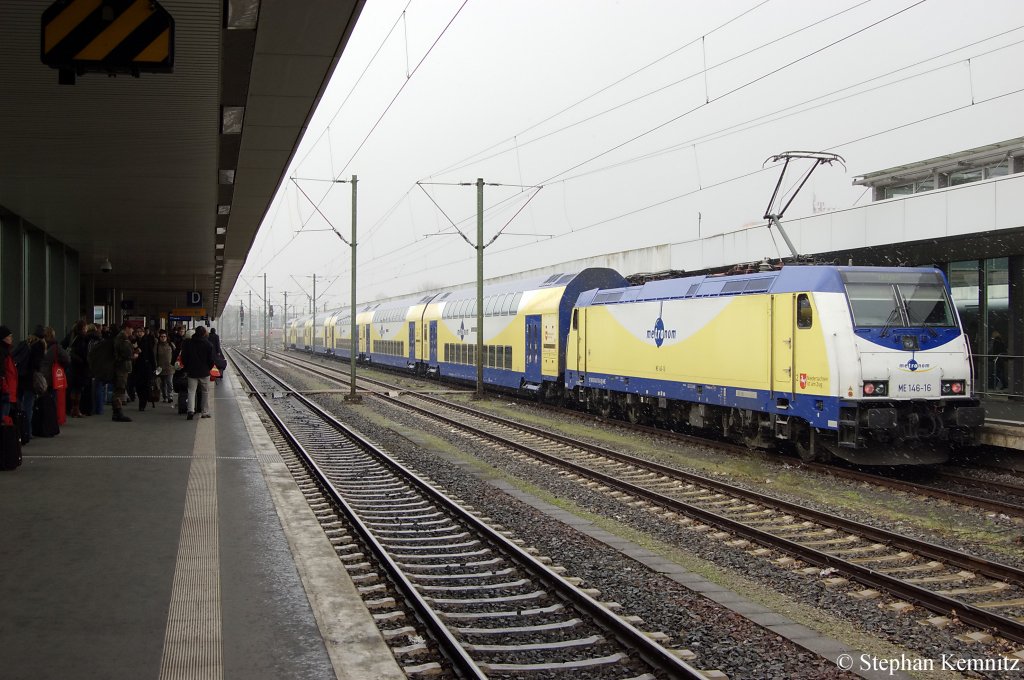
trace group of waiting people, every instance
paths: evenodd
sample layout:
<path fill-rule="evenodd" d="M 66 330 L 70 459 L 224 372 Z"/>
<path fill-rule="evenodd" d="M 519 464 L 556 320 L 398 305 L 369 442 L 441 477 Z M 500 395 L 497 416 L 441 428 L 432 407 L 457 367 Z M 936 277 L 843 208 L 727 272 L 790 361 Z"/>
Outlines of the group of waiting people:
<path fill-rule="evenodd" d="M 67 415 L 73 418 L 102 414 L 108 391 L 112 388 L 112 421 L 132 422 L 124 413 L 125 405 L 137 400 L 140 413 L 149 404 L 155 408 L 157 400 L 174 404 L 174 392 L 186 388 L 188 420 L 194 419 L 198 391 L 202 418 L 210 418 L 208 386 L 212 368 L 224 365 L 219 338 L 213 328 L 208 335 L 201 325 L 193 331 L 177 326 L 170 331 L 141 327 L 96 326 L 79 320 L 62 342 L 58 342 L 53 328 L 39 326 L 23 341 L 15 345 L 12 330 L 0 325 L 0 418 L 7 423 L 13 411 L 23 414 L 22 442 L 31 439 L 37 398 L 56 401 L 57 425 L 63 425 Z M 174 389 L 176 371 L 180 382 L 188 381 Z"/>

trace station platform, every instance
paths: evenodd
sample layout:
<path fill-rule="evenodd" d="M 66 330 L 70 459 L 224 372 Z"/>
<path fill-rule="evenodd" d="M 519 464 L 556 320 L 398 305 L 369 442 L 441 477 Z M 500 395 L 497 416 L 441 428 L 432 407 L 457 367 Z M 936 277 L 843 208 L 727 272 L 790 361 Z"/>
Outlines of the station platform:
<path fill-rule="evenodd" d="M 981 432 L 980 439 L 981 443 L 991 446 L 1014 451 L 1024 451 L 1024 400 L 1002 396 L 994 396 L 987 398 L 983 398 L 981 403 L 986 412 L 986 422 Z M 1024 469 L 1024 462 L 1016 461 L 1013 469 Z"/>
<path fill-rule="evenodd" d="M 295 484 L 240 385 L 230 373 L 212 390 L 212 418 L 189 421 L 169 403 L 139 413 L 134 402 L 125 411 L 133 423 L 112 423 L 109 406 L 103 416 L 69 419 L 59 436 L 33 439 L 23 450 L 23 466 L 0 475 L 0 675 L 7 680 L 185 678 L 308 679 L 405 678 L 324 533 Z"/>

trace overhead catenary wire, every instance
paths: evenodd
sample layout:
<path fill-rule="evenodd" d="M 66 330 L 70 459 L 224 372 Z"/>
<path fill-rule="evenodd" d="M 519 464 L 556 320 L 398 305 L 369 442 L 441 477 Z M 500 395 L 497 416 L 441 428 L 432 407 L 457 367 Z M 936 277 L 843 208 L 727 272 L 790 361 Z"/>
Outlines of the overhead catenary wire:
<path fill-rule="evenodd" d="M 708 71 L 720 68 L 765 48 L 776 45 L 781 41 L 803 32 L 869 3 L 875 0 L 863 0 L 857 4 L 783 35 L 772 39 L 709 67 L 705 63 L 702 69 L 660 87 L 559 128 L 522 142 L 516 142 L 517 154 L 520 147 L 530 145 L 592 121 L 603 116 L 687 82 L 703 75 L 706 81 Z M 702 41 L 706 36 L 732 22 L 728 22 L 662 57 L 655 61 L 591 95 L 517 134 L 521 135 L 602 93 L 681 50 Z M 507 143 L 510 139 L 506 139 L 443 170 L 432 174 L 437 175 L 461 170 L 508 153 L 509 148 L 482 158 L 477 156 Z M 711 103 L 711 98 L 706 95 L 705 104 Z"/>
<path fill-rule="evenodd" d="M 309 149 L 299 162 L 294 167 L 300 167 L 305 161 L 316 147 L 335 121 L 381 52 L 394 31 L 400 22 L 404 22 L 406 12 L 414 0 L 409 0 L 396 20 L 378 46 L 376 50 L 340 104 L 324 129 L 312 143 Z"/>
<path fill-rule="evenodd" d="M 548 184 L 562 175 L 572 171 L 619 149 L 684 118 L 694 112 L 732 95 L 797 64 L 898 16 L 929 1 L 927 0 L 918 0 L 913 4 L 829 43 L 824 46 L 804 55 L 742 84 L 712 99 L 707 103 L 698 105 L 683 113 L 673 117 L 639 134 L 634 136 L 564 170 L 543 180 L 538 184 Z"/>
<path fill-rule="evenodd" d="M 888 131 L 882 131 L 873 133 L 848 142 L 844 142 L 843 145 L 849 144 L 855 143 L 858 141 L 862 141 L 888 132 L 896 129 L 900 129 L 908 126 L 916 124 L 922 121 L 927 120 L 941 116 L 957 110 L 961 110 L 966 107 L 959 107 L 950 111 L 941 112 L 928 117 L 920 119 L 892 128 Z M 409 193 L 411 192 L 411 187 L 389 210 L 385 217 L 378 221 L 374 228 L 375 232 L 382 227 L 387 220 L 387 216 L 393 214 L 397 208 L 403 201 L 407 201 L 409 197 Z M 566 182 L 576 178 L 583 176 L 588 173 L 581 173 L 568 177 L 564 177 L 558 180 L 560 182 Z M 594 225 L 587 225 L 572 231 L 581 231 Z M 972 102 L 972 104 L 984 104 L 986 100 L 982 100 L 977 102 Z M 1013 91 L 1000 96 L 1008 96 L 1015 93 Z M 851 97 L 860 95 L 864 93 L 858 93 L 850 95 Z M 824 106 L 835 102 L 827 102 L 820 105 Z M 716 183 L 704 188 L 710 188 L 717 185 Z M 839 148 L 841 145 L 828 147 L 829 148 Z M 920 77 L 920 73 L 915 75 L 909 77 Z M 884 87 L 892 84 L 887 84 L 878 87 Z M 947 65 L 940 68 L 947 68 L 950 66 Z M 780 111 L 784 111 L 787 109 L 780 109 Z M 903 67 L 903 69 L 909 68 L 911 67 Z M 792 114 L 793 115 L 801 112 L 797 112 Z M 765 114 L 769 116 L 773 114 Z M 611 219 L 619 219 L 620 217 Z M 963 49 L 962 47 L 957 49 Z M 957 63 L 963 63 L 962 61 Z M 297 200 L 298 196 L 296 196 Z"/>
<path fill-rule="evenodd" d="M 940 71 L 957 67 L 963 63 L 962 59 L 880 84 L 874 87 L 857 91 L 836 99 L 831 99 L 806 108 L 795 109 L 887 77 L 998 38 L 1024 29 L 1022 25 L 902 67 L 897 68 L 859 82 L 747 120 L 675 143 L 669 146 L 598 168 L 576 174 L 558 181 L 568 181 L 653 158 L 665 154 L 719 140 L 797 115 L 859 97 L 872 92 L 902 84 Z M 1019 40 L 970 56 L 975 59 L 1024 44 L 1024 40 Z"/>
<path fill-rule="evenodd" d="M 773 168 L 775 165 L 739 175 L 708 185 L 696 190 L 687 192 L 659 201 L 580 227 L 571 229 L 569 232 L 551 237 L 557 238 L 587 230 L 640 213 L 695 194 L 703 190 L 711 189 L 758 174 Z M 892 127 L 826 147 L 833 150 L 872 138 L 880 136 L 914 125 L 939 118 L 973 106 L 980 105 L 1022 92 L 1024 88 L 996 95 L 984 100 L 980 100 L 917 119 Z M 944 56 L 991 39 L 991 37 L 947 52 L 939 56 Z M 505 252 L 529 246 L 531 244 L 514 244 L 497 252 Z M 1024 27 L 1018 27 L 992 37 L 998 37 L 1012 32 Z M 991 53 L 1012 46 L 1008 45 L 987 52 Z M 559 180 L 559 183 L 568 182 L 570 178 Z M 946 68 L 951 65 L 946 65 L 939 68 Z M 906 67 L 893 71 L 905 70 Z M 466 259 L 461 257 L 459 261 Z"/>
<path fill-rule="evenodd" d="M 699 105 L 690 110 L 615 146 L 593 157 L 555 175 L 538 184 L 549 184 L 564 173 L 569 172 L 612 152 L 688 115 L 694 111 L 709 105 L 764 79 L 824 51 L 899 15 L 922 4 L 928 0 L 920 0 L 907 7 L 892 13 L 830 43 L 736 87 L 704 104 Z"/>
<path fill-rule="evenodd" d="M 409 73 L 395 94 L 340 171 L 333 177 L 337 179 L 346 172 L 355 157 L 373 134 L 418 70 L 422 66 L 448 30 L 465 7 L 469 0 L 464 0 L 449 21 L 438 35 L 417 64 Z M 321 199 L 314 204 L 317 209 L 326 199 L 334 185 L 331 184 Z"/>
<path fill-rule="evenodd" d="M 511 139 L 524 134 L 552 120 L 615 87 L 683 50 L 694 45 L 704 38 L 722 29 L 767 4 L 772 0 L 762 0 L 762 2 L 744 11 L 698 37 L 693 39 L 635 70 L 538 122 L 522 130 L 515 135 Z M 461 169 L 469 161 L 479 154 L 485 153 L 508 142 L 509 137 L 484 149 L 437 172 L 431 174 L 438 175 Z"/>

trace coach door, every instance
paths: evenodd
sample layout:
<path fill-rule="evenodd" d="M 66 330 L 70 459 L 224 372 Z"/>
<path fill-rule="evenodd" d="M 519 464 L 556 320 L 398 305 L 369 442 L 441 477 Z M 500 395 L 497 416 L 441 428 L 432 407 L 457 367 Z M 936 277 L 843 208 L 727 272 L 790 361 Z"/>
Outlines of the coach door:
<path fill-rule="evenodd" d="M 370 344 L 371 340 L 371 324 L 367 322 L 364 326 L 363 337 L 363 351 L 366 356 L 371 356 L 371 348 Z"/>
<path fill-rule="evenodd" d="M 794 353 L 794 293 L 772 295 L 772 388 L 776 398 L 789 398 L 794 391 L 793 361 Z"/>
<path fill-rule="evenodd" d="M 438 363 L 437 346 L 437 321 L 433 320 L 429 322 L 429 361 L 431 365 L 435 365 Z"/>
<path fill-rule="evenodd" d="M 526 322 L 525 337 L 525 377 L 528 382 L 541 383 L 541 373 L 542 323 L 542 315 L 528 315 L 524 318 Z"/>
<path fill-rule="evenodd" d="M 409 342 L 408 355 L 409 362 L 415 362 L 416 358 L 416 322 L 408 322 L 408 338 Z"/>

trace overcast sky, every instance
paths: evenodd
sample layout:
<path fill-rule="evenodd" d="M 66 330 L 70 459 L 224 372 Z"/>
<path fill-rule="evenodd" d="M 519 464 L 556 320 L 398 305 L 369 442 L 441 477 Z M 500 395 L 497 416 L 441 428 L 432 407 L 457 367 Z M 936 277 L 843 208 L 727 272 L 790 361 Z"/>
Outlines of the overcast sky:
<path fill-rule="evenodd" d="M 858 175 L 1024 135 L 1024 3 L 1017 0 L 730 0 L 712 3 L 689 0 L 401 0 L 373 0 L 367 3 L 287 176 L 294 178 L 276 195 L 230 301 L 248 294 L 247 282 L 267 272 L 272 303 L 309 287 L 316 272 L 321 305 L 337 306 L 349 300 L 350 250 L 330 230 L 328 220 L 348 239 L 351 227 L 351 187 L 328 181 L 358 175 L 359 302 L 475 280 L 475 252 L 448 221 L 476 242 L 476 197 L 475 178 L 502 185 L 485 187 L 485 242 L 505 230 L 484 252 L 487 278 L 586 257 L 704 237 L 761 223 L 778 174 L 762 164 L 771 155 L 792 149 L 839 153 L 848 167 L 820 167 L 786 215 L 789 220 L 820 210 L 848 208 L 871 200 L 852 180 Z"/>

